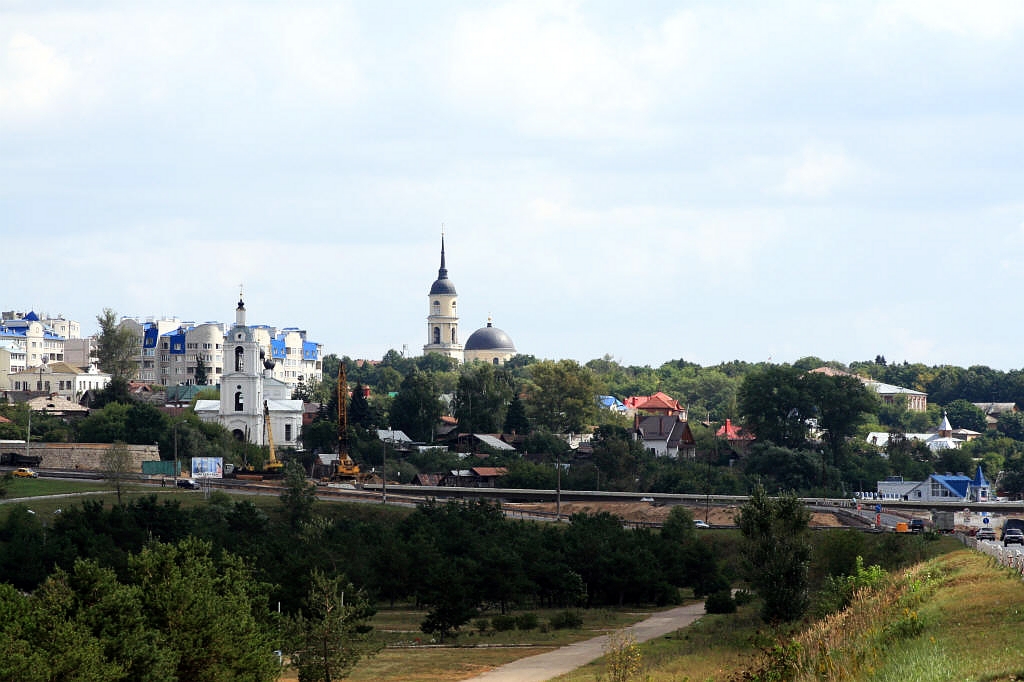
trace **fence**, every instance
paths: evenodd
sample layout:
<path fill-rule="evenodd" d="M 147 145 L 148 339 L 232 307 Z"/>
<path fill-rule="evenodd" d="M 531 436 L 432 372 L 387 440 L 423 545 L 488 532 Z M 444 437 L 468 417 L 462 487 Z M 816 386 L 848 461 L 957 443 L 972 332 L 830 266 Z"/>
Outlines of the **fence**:
<path fill-rule="evenodd" d="M 990 556 L 998 563 L 1009 568 L 1014 572 L 1024 578 L 1024 548 L 1017 546 L 1011 548 L 1003 545 L 997 542 L 989 541 L 980 541 L 974 538 L 966 538 L 964 542 L 970 546 L 973 543 L 975 549 Z"/>

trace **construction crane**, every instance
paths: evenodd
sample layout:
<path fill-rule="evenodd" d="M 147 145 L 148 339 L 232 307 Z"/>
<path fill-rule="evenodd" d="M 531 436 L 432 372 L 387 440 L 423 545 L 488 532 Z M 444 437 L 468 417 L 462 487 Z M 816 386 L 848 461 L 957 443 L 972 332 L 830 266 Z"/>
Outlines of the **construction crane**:
<path fill-rule="evenodd" d="M 265 470 L 269 473 L 280 472 L 283 468 L 283 464 L 276 457 L 275 448 L 273 438 L 268 402 L 264 400 L 263 409 L 264 407 L 264 418 L 265 430 L 269 447 L 269 455 Z"/>
<path fill-rule="evenodd" d="M 339 481 L 356 482 L 361 481 L 362 475 L 359 467 L 350 456 L 348 450 L 347 405 L 347 380 L 344 361 L 339 364 L 337 383 L 337 414 L 338 460 L 331 478 L 332 481 Z"/>

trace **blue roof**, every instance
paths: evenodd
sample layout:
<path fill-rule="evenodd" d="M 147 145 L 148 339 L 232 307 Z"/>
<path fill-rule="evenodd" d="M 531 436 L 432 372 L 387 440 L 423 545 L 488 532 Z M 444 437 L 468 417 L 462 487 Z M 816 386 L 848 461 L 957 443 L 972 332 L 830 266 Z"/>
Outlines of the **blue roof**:
<path fill-rule="evenodd" d="M 284 338 L 276 338 L 271 340 L 271 356 L 276 359 L 286 359 L 286 348 Z"/>
<path fill-rule="evenodd" d="M 318 344 L 313 342 L 303 341 L 303 360 L 318 360 Z"/>
<path fill-rule="evenodd" d="M 941 484 L 957 497 L 966 498 L 968 493 L 968 488 L 972 481 L 969 477 L 961 475 L 944 475 L 932 474 L 931 479 Z"/>
<path fill-rule="evenodd" d="M 978 465 L 975 477 L 972 482 L 973 487 L 987 487 L 990 485 L 986 479 L 982 470 L 981 465 Z"/>

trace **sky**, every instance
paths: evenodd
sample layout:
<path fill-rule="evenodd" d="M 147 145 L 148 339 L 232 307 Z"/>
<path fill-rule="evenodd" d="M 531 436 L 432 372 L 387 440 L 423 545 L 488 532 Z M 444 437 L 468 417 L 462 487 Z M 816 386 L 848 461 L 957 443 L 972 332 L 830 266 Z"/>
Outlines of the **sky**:
<path fill-rule="evenodd" d="M 546 359 L 609 357 L 623 364 L 656 366 L 679 357 L 706 366 L 733 360 L 789 362 L 811 355 L 844 363 L 873 359 L 1014 369 L 1024 367 L 1024 319 L 1017 299 L 1024 283 L 1024 2 L 934 0 L 874 2 L 596 2 L 548 0 L 507 2 L 253 1 L 189 2 L 0 0 L 0 242 L 6 268 L 0 308 L 63 315 L 92 333 L 104 307 L 122 315 L 231 323 L 242 286 L 250 323 L 302 328 L 329 353 L 377 360 L 391 348 L 419 356 L 427 339 L 428 290 L 438 273 L 442 228 L 449 276 L 459 292 L 461 340 L 492 318 L 522 352 Z"/>

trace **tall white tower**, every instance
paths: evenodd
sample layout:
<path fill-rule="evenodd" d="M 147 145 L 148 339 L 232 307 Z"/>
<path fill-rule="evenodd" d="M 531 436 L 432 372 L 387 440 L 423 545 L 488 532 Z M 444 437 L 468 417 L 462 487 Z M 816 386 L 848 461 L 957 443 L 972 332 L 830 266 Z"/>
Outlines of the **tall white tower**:
<path fill-rule="evenodd" d="M 432 285 L 428 297 L 427 342 L 424 346 L 424 353 L 438 353 L 455 359 L 459 362 L 463 362 L 463 347 L 459 341 L 458 331 L 457 292 L 453 283 L 449 280 L 445 262 L 444 236 L 442 232 L 440 269 L 437 278 Z"/>
<path fill-rule="evenodd" d="M 240 296 L 236 312 L 235 325 L 226 333 L 224 348 L 224 372 L 221 378 L 220 413 L 223 417 L 223 423 L 239 439 L 262 444 L 264 439 L 262 435 L 263 425 L 263 368 L 259 347 L 252 330 L 246 325 L 245 306 Z"/>

